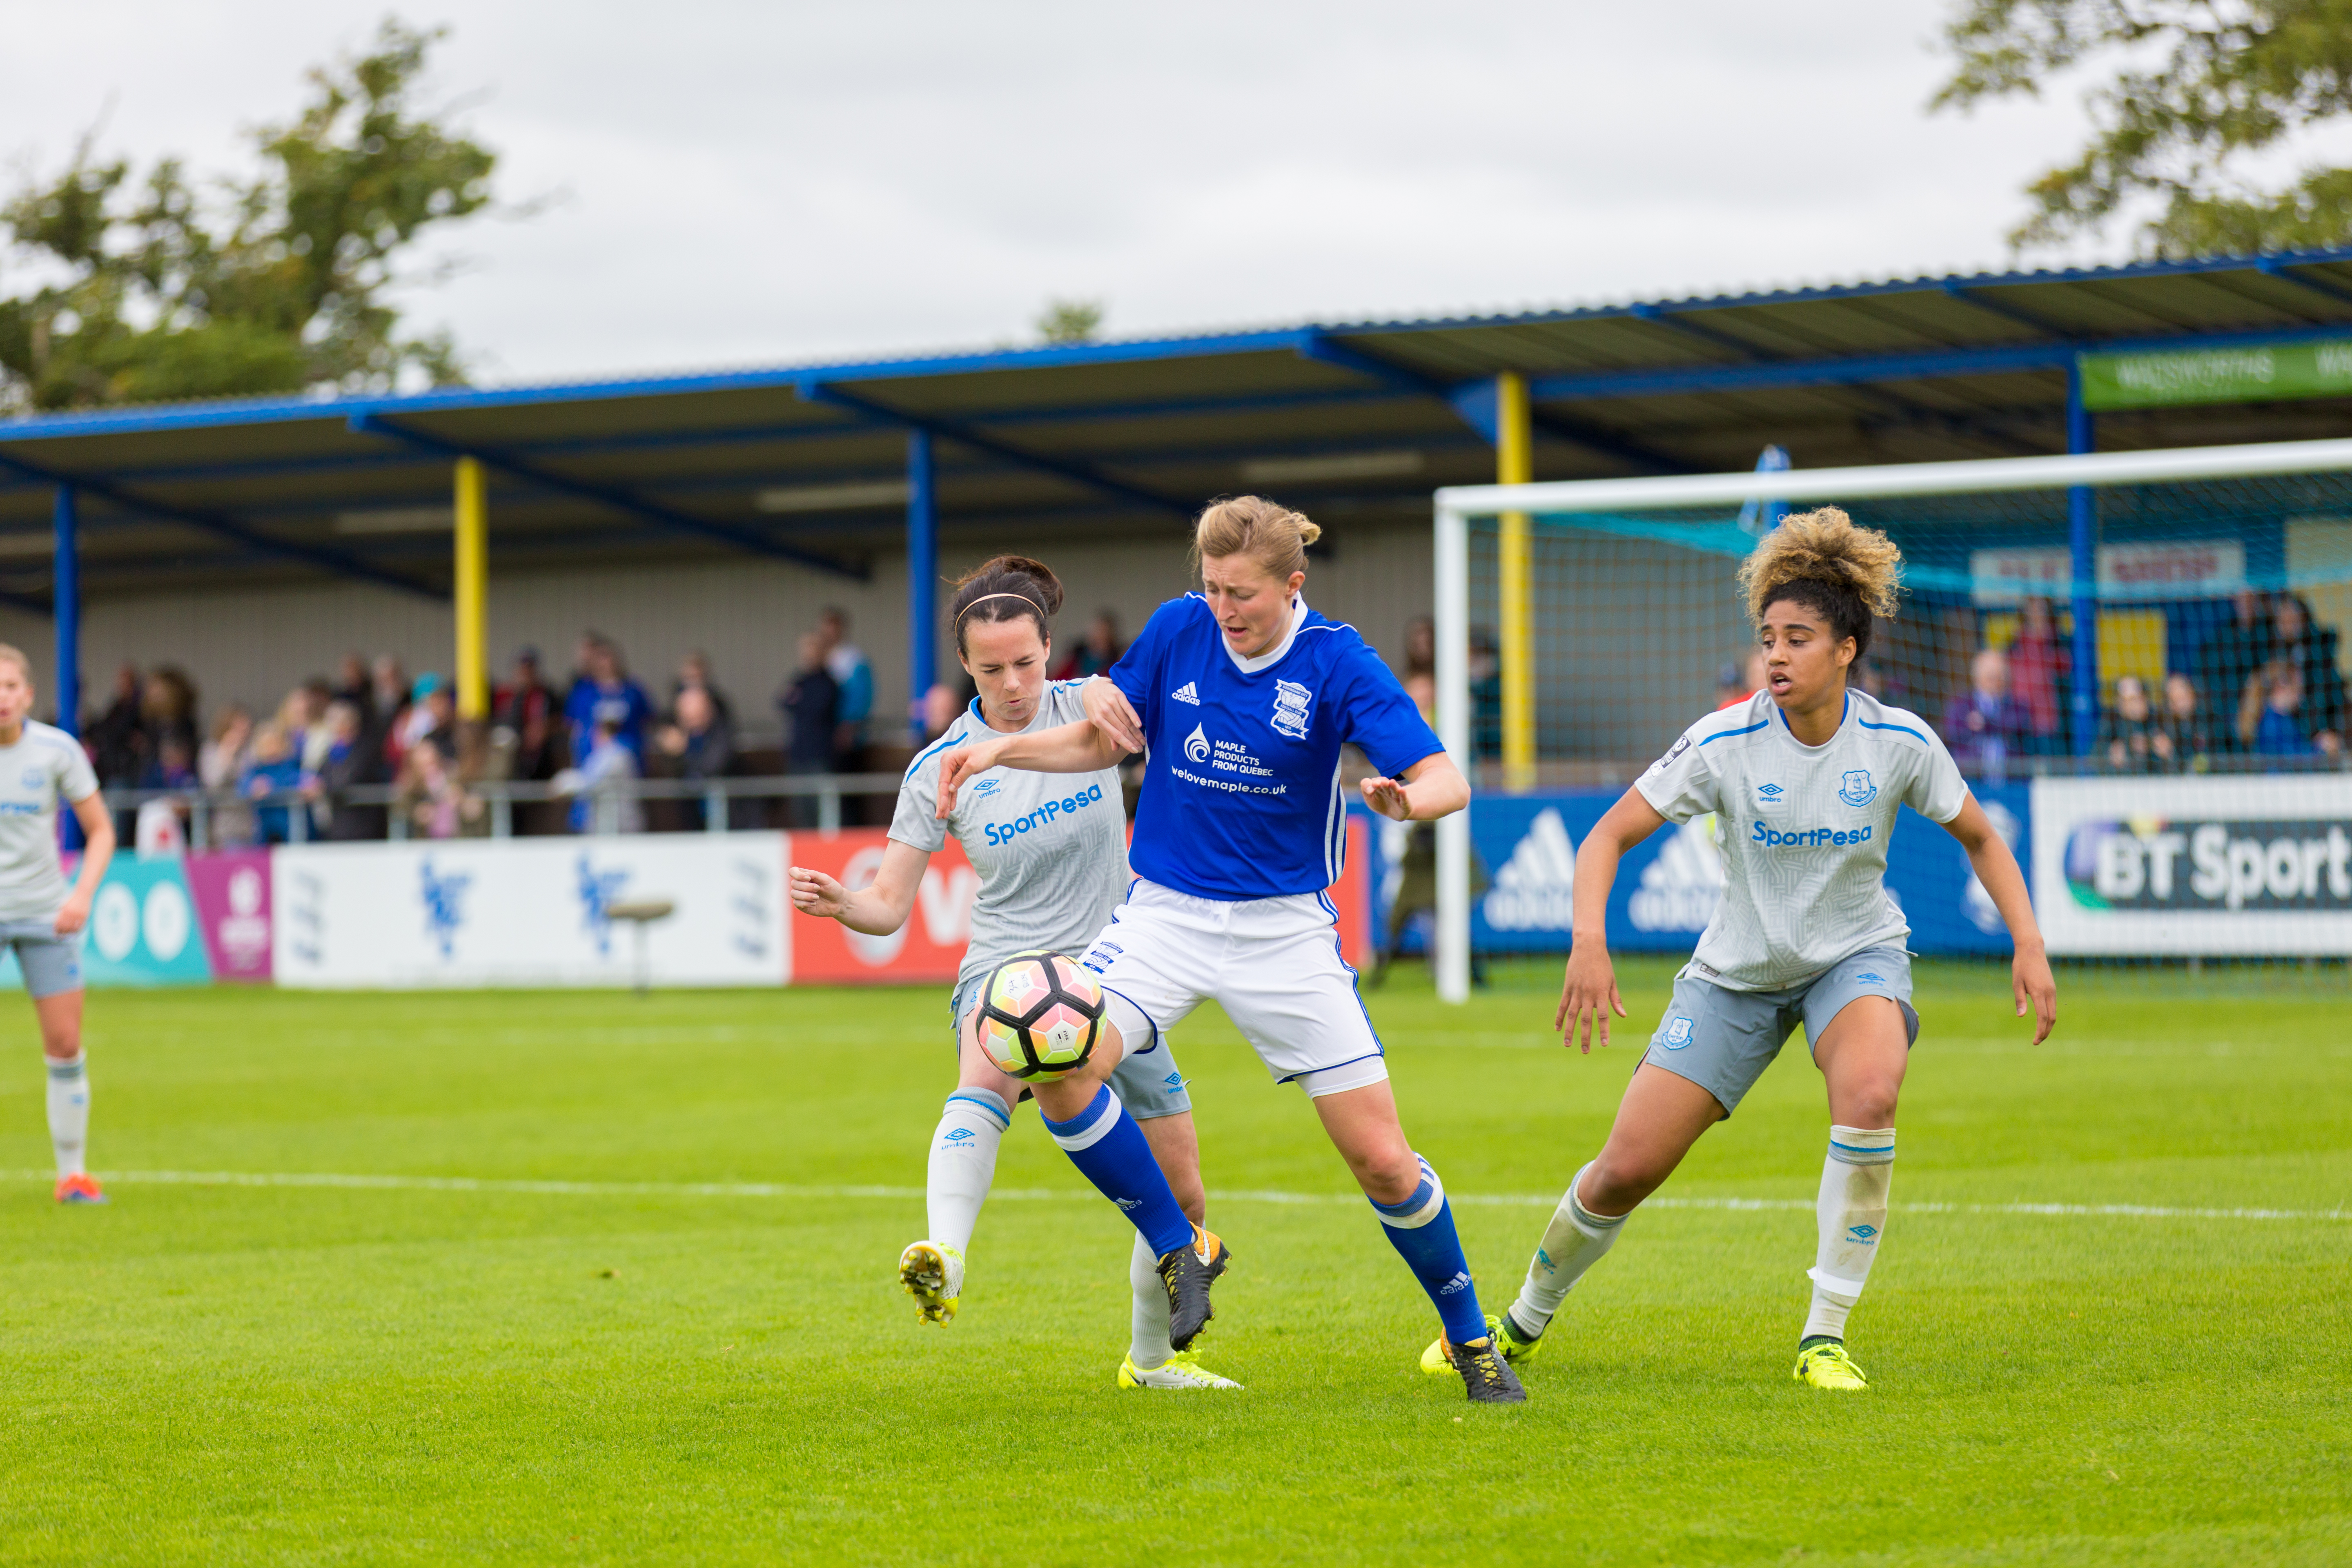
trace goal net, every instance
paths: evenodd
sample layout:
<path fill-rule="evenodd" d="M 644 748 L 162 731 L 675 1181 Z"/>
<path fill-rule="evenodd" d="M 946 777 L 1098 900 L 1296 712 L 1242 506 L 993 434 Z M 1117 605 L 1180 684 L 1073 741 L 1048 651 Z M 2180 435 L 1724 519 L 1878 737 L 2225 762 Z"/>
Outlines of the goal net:
<path fill-rule="evenodd" d="M 1565 950 L 1575 846 L 1618 795 L 1695 719 L 1754 689 L 1753 639 L 1735 584 L 1740 562 L 1786 511 L 1833 504 L 1895 538 L 1906 558 L 1902 613 L 1878 626 L 1857 684 L 1937 729 L 2024 867 L 2053 955 L 2180 963 L 2216 958 L 2342 959 L 2352 948 L 2352 775 L 2344 772 L 2347 670 L 2341 629 L 2352 613 L 2352 440 L 1952 463 L 1449 489 L 1435 497 L 1440 732 L 1478 785 L 1474 809 L 1441 824 L 1434 934 L 1441 993 L 1465 995 L 1472 953 Z M 1612 947 L 1687 952 L 1720 896 L 1716 823 L 1664 829 L 1625 858 L 1608 912 Z M 1957 844 L 1916 819 L 1895 830 L 1888 877 L 1922 953 L 2005 954 L 2008 938 Z"/>

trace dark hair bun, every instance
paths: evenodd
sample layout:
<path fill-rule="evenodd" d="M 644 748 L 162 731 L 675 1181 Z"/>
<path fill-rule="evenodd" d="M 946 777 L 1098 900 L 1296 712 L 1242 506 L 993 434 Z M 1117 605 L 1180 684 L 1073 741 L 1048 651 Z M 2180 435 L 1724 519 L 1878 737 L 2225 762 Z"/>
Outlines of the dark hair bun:
<path fill-rule="evenodd" d="M 960 656 L 965 651 L 966 626 L 973 623 L 996 623 L 1025 618 L 1034 621 L 1041 641 L 1050 641 L 1050 619 L 1064 603 L 1064 590 L 1056 575 L 1042 563 L 1024 557 L 1006 555 L 991 559 L 956 581 L 950 606 L 955 644 Z"/>

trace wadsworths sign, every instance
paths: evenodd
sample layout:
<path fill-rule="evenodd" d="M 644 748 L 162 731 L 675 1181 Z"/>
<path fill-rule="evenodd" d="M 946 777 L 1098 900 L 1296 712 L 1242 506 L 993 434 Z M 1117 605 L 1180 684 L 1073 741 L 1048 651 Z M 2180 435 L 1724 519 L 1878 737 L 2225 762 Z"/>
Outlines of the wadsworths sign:
<path fill-rule="evenodd" d="M 2053 952 L 2113 955 L 2325 955 L 2352 952 L 2352 781 L 2338 775 L 2305 774 L 2167 779 L 2042 779 L 2033 784 L 2034 894 L 2043 928 Z"/>

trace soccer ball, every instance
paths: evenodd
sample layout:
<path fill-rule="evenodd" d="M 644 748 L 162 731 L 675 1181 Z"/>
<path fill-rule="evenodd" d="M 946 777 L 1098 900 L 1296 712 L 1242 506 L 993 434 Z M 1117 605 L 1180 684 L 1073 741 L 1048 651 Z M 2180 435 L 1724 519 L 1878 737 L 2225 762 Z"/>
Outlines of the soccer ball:
<path fill-rule="evenodd" d="M 1019 954 L 1002 964 L 986 978 L 977 1021 L 978 1039 L 985 1054 L 1004 1072 L 1016 1078 L 1059 1077 L 1087 1063 L 1099 1034 L 1104 1007 L 1102 994 L 1087 970 L 1059 953 L 1040 952 Z"/>

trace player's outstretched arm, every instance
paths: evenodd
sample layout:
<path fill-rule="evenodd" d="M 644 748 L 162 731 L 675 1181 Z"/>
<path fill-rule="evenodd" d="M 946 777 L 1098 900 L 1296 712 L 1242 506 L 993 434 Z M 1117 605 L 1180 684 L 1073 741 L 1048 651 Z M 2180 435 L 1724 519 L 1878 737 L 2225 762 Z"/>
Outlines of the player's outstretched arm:
<path fill-rule="evenodd" d="M 1590 1055 L 1594 1033 L 1604 1048 L 1610 1044 L 1611 1016 L 1628 1016 L 1617 985 L 1606 942 L 1606 906 L 1623 852 L 1664 826 L 1664 819 L 1638 789 L 1629 789 L 1577 847 L 1572 910 L 1572 943 L 1555 1024 L 1564 1045 L 1574 1044 Z"/>
<path fill-rule="evenodd" d="M 790 895 L 794 907 L 811 917 L 835 919 L 848 928 L 868 935 L 884 936 L 898 931 L 909 916 L 930 852 L 896 839 L 889 839 L 873 885 L 853 891 L 827 873 L 794 866 L 789 868 Z"/>
<path fill-rule="evenodd" d="M 2022 873 L 2006 842 L 1971 793 L 1957 816 L 1944 826 L 1962 845 L 1979 879 L 2001 916 L 2013 942 L 2012 992 L 2018 1017 L 2032 1014 L 2035 1022 L 2034 1045 L 2045 1040 L 2055 1023 L 2054 981 Z"/>
<path fill-rule="evenodd" d="M 1463 809 L 1470 801 L 1470 786 L 1449 757 L 1438 752 L 1405 768 L 1397 779 L 1379 777 L 1362 779 L 1360 787 L 1369 808 L 1394 821 L 1433 820 Z"/>
<path fill-rule="evenodd" d="M 937 816 L 944 820 L 953 811 L 961 782 L 1001 765 L 1030 771 L 1059 773 L 1096 772 L 1115 765 L 1127 752 L 1090 721 L 1083 720 L 1033 733 L 1004 737 L 951 749 L 941 755 Z"/>

